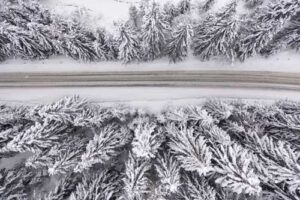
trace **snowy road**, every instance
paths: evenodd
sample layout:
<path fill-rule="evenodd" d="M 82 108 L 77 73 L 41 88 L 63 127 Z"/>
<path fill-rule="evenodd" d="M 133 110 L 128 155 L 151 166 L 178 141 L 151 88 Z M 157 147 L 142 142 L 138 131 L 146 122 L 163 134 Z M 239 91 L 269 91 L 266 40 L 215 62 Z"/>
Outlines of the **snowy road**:
<path fill-rule="evenodd" d="M 300 73 L 251 71 L 207 71 L 202 70 L 200 71 L 149 71 L 141 72 L 137 71 L 123 72 L 55 72 L 40 73 L 36 72 L 28 73 L 0 73 L 0 87 L 5 88 L 18 87 L 16 88 L 25 87 L 108 87 L 158 87 L 215 87 L 240 88 L 274 89 L 291 90 L 300 91 Z"/>
<path fill-rule="evenodd" d="M 145 106 L 155 110 L 159 110 L 166 105 L 194 104 L 199 102 L 206 98 L 216 97 L 221 98 L 245 99 L 257 101 L 258 100 L 267 100 L 286 99 L 299 100 L 300 94 L 300 73 L 271 72 L 227 71 L 177 71 L 169 72 L 157 71 L 151 72 L 90 72 L 82 73 L 78 72 L 40 73 L 35 72 L 29 73 L 0 73 L 0 103 L 34 103 L 49 103 L 65 96 L 75 95 L 79 95 L 92 101 L 100 103 L 116 104 L 121 103 L 131 104 L 135 106 Z"/>

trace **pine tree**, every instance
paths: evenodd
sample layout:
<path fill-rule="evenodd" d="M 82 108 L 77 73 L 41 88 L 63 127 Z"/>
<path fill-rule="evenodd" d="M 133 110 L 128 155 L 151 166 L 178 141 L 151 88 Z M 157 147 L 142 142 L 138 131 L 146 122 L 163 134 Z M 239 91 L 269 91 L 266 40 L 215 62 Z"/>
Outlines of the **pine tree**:
<path fill-rule="evenodd" d="M 167 20 L 169 24 L 172 24 L 174 19 L 180 15 L 180 13 L 177 7 L 175 7 L 174 3 L 170 2 L 168 2 L 164 4 L 163 11 Z"/>
<path fill-rule="evenodd" d="M 34 189 L 35 188 L 39 185 L 42 184 L 43 179 L 45 178 L 42 172 L 38 171 L 33 171 L 25 167 L 21 164 L 16 166 L 12 169 L 0 169 L 0 198 L 3 199 L 30 199 Z"/>
<path fill-rule="evenodd" d="M 246 7 L 250 8 L 254 8 L 261 5 L 262 3 L 263 5 L 263 0 L 245 0 L 246 6 Z"/>
<path fill-rule="evenodd" d="M 180 166 L 178 161 L 169 152 L 167 153 L 165 152 L 161 154 L 163 155 L 159 155 L 156 160 L 158 162 L 155 164 L 155 168 L 158 173 L 158 177 L 160 178 L 159 183 L 159 189 L 163 196 L 165 196 L 169 197 L 173 194 L 174 194 L 178 193 L 181 185 L 180 178 L 181 178 L 180 171 Z"/>
<path fill-rule="evenodd" d="M 208 12 L 213 6 L 216 2 L 214 1 L 216 0 L 205 0 L 203 4 L 201 6 L 200 11 L 204 12 Z"/>
<path fill-rule="evenodd" d="M 139 30 L 141 27 L 141 22 L 142 20 L 139 15 L 139 12 L 136 6 L 132 5 L 131 5 L 129 9 L 129 25 L 130 27 L 134 27 L 135 30 Z"/>
<path fill-rule="evenodd" d="M 216 183 L 221 185 L 221 187 L 228 188 L 234 192 L 238 194 L 242 194 L 243 193 L 253 195 L 259 195 L 263 189 L 260 186 L 260 182 L 259 177 L 255 174 L 250 152 L 238 145 L 234 144 L 233 146 L 220 146 L 220 148 L 216 150 L 216 161 L 218 165 L 215 169 L 217 173 L 221 175 L 220 177 L 215 180 Z"/>
<path fill-rule="evenodd" d="M 115 60 L 115 56 L 114 53 L 110 47 L 107 40 L 107 32 L 104 30 L 98 30 L 97 29 L 95 37 L 96 36 L 95 42 L 94 40 L 93 44 L 94 48 L 97 55 L 97 60 L 104 61 Z"/>
<path fill-rule="evenodd" d="M 67 21 L 63 19 L 55 19 L 52 27 L 59 31 L 55 33 L 55 36 L 58 40 L 57 46 L 58 45 L 61 53 L 72 58 L 76 60 L 80 60 L 85 62 L 96 61 L 98 57 L 97 53 L 93 45 L 96 40 L 95 35 L 91 32 L 80 26 L 77 22 L 70 20 Z"/>
<path fill-rule="evenodd" d="M 212 117 L 218 121 L 220 121 L 226 119 L 230 117 L 232 113 L 232 107 L 224 102 L 221 101 L 217 99 L 208 99 L 203 105 L 203 109 L 207 111 L 208 114 L 212 116 Z"/>
<path fill-rule="evenodd" d="M 183 178 L 183 186 L 181 189 L 180 196 L 184 199 L 195 199 L 212 200 L 216 200 L 217 198 L 217 192 L 209 185 L 207 180 L 205 178 L 201 177 L 200 178 L 197 174 L 191 173 L 184 173 Z"/>
<path fill-rule="evenodd" d="M 211 161 L 212 157 L 212 153 L 210 147 L 206 144 L 206 140 L 201 136 L 196 135 L 196 134 L 192 128 L 187 129 L 185 126 L 180 129 L 172 125 L 167 127 L 168 134 L 170 135 L 170 141 L 169 146 L 171 150 L 176 156 L 177 160 L 181 163 L 182 168 L 187 171 L 193 171 L 198 172 L 199 175 L 204 176 L 208 175 L 214 171 Z"/>
<path fill-rule="evenodd" d="M 130 140 L 131 136 L 127 129 L 120 127 L 116 125 L 112 124 L 112 125 L 107 126 L 101 130 L 99 134 L 95 134 L 94 138 L 87 144 L 85 153 L 83 153 L 81 157 L 81 161 L 76 167 L 75 171 L 80 172 L 91 167 L 95 164 L 99 163 L 103 164 L 109 160 L 113 157 L 118 155 L 120 153 L 120 149 L 124 147 Z"/>
<path fill-rule="evenodd" d="M 169 25 L 167 21 L 161 12 L 158 5 L 154 3 L 153 3 L 150 8 L 150 9 L 146 14 L 143 19 L 143 23 L 144 23 L 142 30 L 143 49 L 143 53 L 146 60 L 154 60 L 154 59 L 162 56 L 165 45 L 169 27 Z"/>
<path fill-rule="evenodd" d="M 242 61 L 256 54 L 270 55 L 279 49 L 278 45 L 283 45 L 277 41 L 281 38 L 277 38 L 281 31 L 284 26 L 289 23 L 292 16 L 294 16 L 299 8 L 299 2 L 296 0 L 290 0 L 288 1 L 280 1 L 275 4 L 270 4 L 265 8 L 257 8 L 257 9 L 252 16 L 248 16 L 244 24 L 241 29 L 241 41 L 239 53 L 239 56 Z"/>
<path fill-rule="evenodd" d="M 54 190 L 51 191 L 43 197 L 41 198 L 42 197 L 38 197 L 43 200 L 63 200 L 67 199 L 76 188 L 77 185 L 80 180 L 80 176 L 76 175 L 77 174 L 70 173 L 60 179 L 59 180 L 54 189 Z"/>
<path fill-rule="evenodd" d="M 49 25 L 51 22 L 51 15 L 49 11 L 41 6 L 41 4 L 36 1 L 17 0 L 19 1 L 5 1 L 4 4 L 4 8 L 1 13 L 0 11 L 0 21 L 4 21 L 14 26 L 23 27 L 21 28 L 26 28 L 28 23 L 33 22 L 44 25 Z"/>
<path fill-rule="evenodd" d="M 7 33 L 6 35 L 5 30 L 8 25 L 9 24 L 3 23 L 5 22 L 0 22 L 0 28 L 1 26 L 0 31 L 0 62 L 1 62 L 8 58 L 10 55 L 11 54 L 9 45 L 11 42 L 7 36 Z"/>
<path fill-rule="evenodd" d="M 219 13 L 215 16 L 210 15 L 209 17 L 196 28 L 192 43 L 192 46 L 194 51 L 194 55 L 199 56 L 203 60 L 208 60 L 215 56 L 225 56 L 232 61 L 234 61 L 236 56 L 236 42 L 239 37 L 239 22 L 236 18 L 236 10 L 237 4 L 234 0 L 234 2 L 228 5 L 223 11 Z"/>
<path fill-rule="evenodd" d="M 136 157 L 148 159 L 155 158 L 158 150 L 164 140 L 164 137 L 163 137 L 161 128 L 159 127 L 154 123 L 142 122 L 141 118 L 140 121 L 134 130 L 134 137 L 132 143 L 132 151 Z"/>
<path fill-rule="evenodd" d="M 125 63 L 129 63 L 135 61 L 139 61 L 140 59 L 140 50 L 141 52 L 140 42 L 139 40 L 133 31 L 128 27 L 121 27 L 120 34 L 120 38 L 119 55 L 119 59 L 123 61 Z"/>
<path fill-rule="evenodd" d="M 20 133 L 16 136 L 12 139 L 14 140 L 9 141 L 5 147 L 0 150 L 3 152 L 24 152 L 28 151 L 35 152 L 39 152 L 51 147 L 53 145 L 59 142 L 62 138 L 66 136 L 66 134 L 68 126 L 59 122 L 55 122 L 48 120 L 43 123 L 42 124 L 37 122 L 35 125 L 28 129 Z"/>
<path fill-rule="evenodd" d="M 96 172 L 84 173 L 83 176 L 82 181 L 76 186 L 76 190 L 71 194 L 70 200 L 76 200 L 80 199 L 91 200 L 99 199 L 112 200 L 117 198 L 120 192 L 121 188 L 121 180 L 119 175 L 117 172 L 108 170 L 104 170 L 100 172 Z"/>
<path fill-rule="evenodd" d="M 179 2 L 178 9 L 181 15 L 182 14 L 186 14 L 186 13 L 190 12 L 191 8 L 191 4 L 190 0 L 182 0 Z"/>
<path fill-rule="evenodd" d="M 169 57 L 170 61 L 175 63 L 179 61 L 181 61 L 186 57 L 188 56 L 188 51 L 190 43 L 190 38 L 192 35 L 192 29 L 191 25 L 187 24 L 183 25 L 184 24 L 179 24 L 176 28 L 175 32 L 171 34 L 170 40 L 169 38 L 167 42 L 166 52 Z"/>
<path fill-rule="evenodd" d="M 125 200 L 140 200 L 147 199 L 145 198 L 149 195 L 150 189 L 150 181 L 148 177 L 146 176 L 151 167 L 150 162 L 140 158 L 136 158 L 131 154 L 129 154 L 129 157 L 126 163 L 125 177 L 123 179 L 124 186 L 123 193 L 120 199 Z"/>

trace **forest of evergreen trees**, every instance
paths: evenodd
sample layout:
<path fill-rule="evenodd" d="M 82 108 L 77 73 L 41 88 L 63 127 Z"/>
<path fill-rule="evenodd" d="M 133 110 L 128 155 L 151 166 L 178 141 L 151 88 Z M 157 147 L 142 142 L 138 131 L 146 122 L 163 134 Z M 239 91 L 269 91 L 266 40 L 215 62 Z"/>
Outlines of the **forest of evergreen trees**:
<path fill-rule="evenodd" d="M 268 105 L 251 104 L 240 101 L 223 101 L 212 99 L 196 106 L 171 107 L 157 114 L 152 114 L 145 111 L 124 106 L 114 107 L 105 107 L 74 96 L 65 98 L 47 105 L 27 106 L 16 106 L 0 105 L 0 200 L 7 200 L 300 200 L 300 153 L 300 104 L 296 102 L 281 101 Z"/>
<path fill-rule="evenodd" d="M 38 1 L 30 0 L 3 0 L 0 6 L 0 60 L 3 61 L 10 58 L 35 59 L 46 59 L 54 55 L 65 55 L 74 59 L 86 62 L 118 60 L 124 63 L 150 61 L 163 57 L 169 57 L 170 62 L 183 61 L 190 53 L 202 60 L 209 60 L 215 57 L 224 57 L 231 62 L 244 60 L 255 55 L 269 56 L 283 50 L 290 49 L 299 50 L 300 46 L 300 4 L 298 0 L 234 0 L 217 12 L 210 11 L 216 0 L 207 0 L 196 6 L 191 4 L 190 0 L 183 0 L 177 4 L 169 4 L 161 5 L 143 0 L 141 4 L 129 7 L 129 19 L 117 25 L 118 33 L 109 33 L 103 26 L 94 31 L 80 23 L 80 19 L 72 17 L 66 18 L 59 16 L 44 8 Z M 238 13 L 238 5 L 242 2 L 247 12 Z M 191 17 L 190 13 L 196 9 L 199 17 Z"/>

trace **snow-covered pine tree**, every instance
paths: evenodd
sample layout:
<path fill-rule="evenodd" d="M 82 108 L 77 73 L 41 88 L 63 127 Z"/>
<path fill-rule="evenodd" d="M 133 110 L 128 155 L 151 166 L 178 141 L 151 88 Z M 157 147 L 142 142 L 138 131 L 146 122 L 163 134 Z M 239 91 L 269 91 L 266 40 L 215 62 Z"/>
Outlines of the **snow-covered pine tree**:
<path fill-rule="evenodd" d="M 72 191 L 76 190 L 76 187 L 79 182 L 81 178 L 79 175 L 72 173 L 70 173 L 64 176 L 65 177 L 60 178 L 56 184 L 55 188 L 47 194 L 42 197 L 38 197 L 39 199 L 44 200 L 64 200 L 70 197 Z"/>
<path fill-rule="evenodd" d="M 141 27 L 141 20 L 142 20 L 139 15 L 139 11 L 135 5 L 131 5 L 129 9 L 129 26 L 134 28 L 135 30 L 139 30 Z"/>
<path fill-rule="evenodd" d="M 157 156 L 156 162 L 155 164 L 155 168 L 158 174 L 159 180 L 159 190 L 162 195 L 162 196 L 171 197 L 173 193 L 174 194 L 178 194 L 181 184 L 180 179 L 181 179 L 180 168 L 179 162 L 176 160 L 174 156 L 170 154 L 170 152 L 166 153 L 165 151 Z"/>
<path fill-rule="evenodd" d="M 204 103 L 202 108 L 207 111 L 208 114 L 212 116 L 215 120 L 220 121 L 229 118 L 232 112 L 232 107 L 225 102 L 221 101 L 217 99 L 210 99 L 205 102 Z"/>
<path fill-rule="evenodd" d="M 56 18 L 53 23 L 53 27 L 55 31 L 55 36 L 58 40 L 57 44 L 59 48 L 61 53 L 72 58 L 76 60 L 80 60 L 86 62 L 95 61 L 99 58 L 93 45 L 96 39 L 95 35 L 90 31 L 86 30 L 85 28 L 80 26 L 77 22 L 71 20 L 61 19 Z"/>
<path fill-rule="evenodd" d="M 31 199 L 31 197 L 36 187 L 42 184 L 42 181 L 46 178 L 41 171 L 33 171 L 28 168 L 24 167 L 23 164 L 19 164 L 10 169 L 8 169 L 4 168 L 0 169 L 0 199 L 9 199 L 13 200 L 18 199 Z"/>
<path fill-rule="evenodd" d="M 96 133 L 93 139 L 89 141 L 84 152 L 81 157 L 81 162 L 76 166 L 75 171 L 80 172 L 93 166 L 93 165 L 98 163 L 103 164 L 120 153 L 121 148 L 122 148 L 131 140 L 131 135 L 127 129 L 119 126 L 115 124 L 111 124 L 103 128 L 100 133 Z"/>
<path fill-rule="evenodd" d="M 279 42 L 277 41 L 281 39 L 277 37 L 280 32 L 290 21 L 291 17 L 295 15 L 299 9 L 300 3 L 296 0 L 290 0 L 286 1 L 280 1 L 276 3 L 271 3 L 266 7 L 258 7 L 251 15 L 246 17 L 242 26 L 241 27 L 241 41 L 239 47 L 239 57 L 242 61 L 251 56 L 258 54 L 269 55 L 277 51 L 281 48 L 281 45 L 284 45 L 283 41 Z"/>
<path fill-rule="evenodd" d="M 246 7 L 249 8 L 254 8 L 261 5 L 261 3 L 262 5 L 264 1 L 262 0 L 244 0 L 245 2 Z"/>
<path fill-rule="evenodd" d="M 3 61 L 8 58 L 11 54 L 10 44 L 11 42 L 5 33 L 5 28 L 3 28 L 9 25 L 4 22 L 0 22 L 0 62 Z"/>
<path fill-rule="evenodd" d="M 193 30 L 191 25 L 189 24 L 179 24 L 174 27 L 176 27 L 174 32 L 170 34 L 170 38 L 167 40 L 166 53 L 169 56 L 170 62 L 177 63 L 175 62 L 181 61 L 186 57 L 188 56 L 188 52 L 190 44 L 190 38 L 191 38 L 193 34 Z"/>
<path fill-rule="evenodd" d="M 143 57 L 147 60 L 153 60 L 156 58 L 163 56 L 163 53 L 166 42 L 168 32 L 169 28 L 169 24 L 167 20 L 163 14 L 160 10 L 159 5 L 155 3 L 153 3 L 150 7 L 143 19 L 142 36 L 142 45 Z"/>
<path fill-rule="evenodd" d="M 299 182 L 299 178 L 297 175 L 299 172 L 299 165 L 298 161 L 300 154 L 287 143 L 281 141 L 277 142 L 270 137 L 264 136 L 260 138 L 256 136 L 254 143 L 250 144 L 257 154 L 258 159 L 256 161 L 256 167 L 261 177 L 262 182 L 266 185 L 274 189 L 277 194 L 288 199 L 294 196 L 299 198 L 298 194 L 300 185 Z"/>
<path fill-rule="evenodd" d="M 60 122 L 48 120 L 42 123 L 36 122 L 36 124 L 20 133 L 7 143 L 7 145 L 1 149 L 1 152 L 24 152 L 29 151 L 34 152 L 39 152 L 49 148 L 55 144 L 60 142 L 59 141 L 67 135 L 68 131 L 68 126 Z"/>
<path fill-rule="evenodd" d="M 139 158 L 149 159 L 154 158 L 155 158 L 159 148 L 164 141 L 165 138 L 164 138 L 162 129 L 154 123 L 152 122 L 143 122 L 143 119 L 140 119 L 137 125 L 134 130 L 134 137 L 132 143 L 132 151 L 135 156 Z"/>
<path fill-rule="evenodd" d="M 15 26 L 26 28 L 28 23 L 33 22 L 44 25 L 49 25 L 51 22 L 51 15 L 49 11 L 47 9 L 43 8 L 39 2 L 33 0 L 29 1 L 23 0 L 19 0 L 17 1 L 4 1 L 4 8 L 1 13 L 0 11 L 0 21 L 5 21 L 5 22 Z"/>
<path fill-rule="evenodd" d="M 140 43 L 141 43 L 138 37 L 136 36 L 134 31 L 128 26 L 126 27 L 122 26 L 121 28 L 120 26 L 120 37 L 119 53 L 119 57 L 118 55 L 119 60 L 122 60 L 125 64 L 135 61 L 139 61 L 141 56 L 141 50 Z"/>
<path fill-rule="evenodd" d="M 171 24 L 172 24 L 173 20 L 180 15 L 180 13 L 178 9 L 174 4 L 175 3 L 170 2 L 166 2 L 164 5 L 163 10 L 164 13 L 166 18 L 167 18 L 168 23 Z"/>
<path fill-rule="evenodd" d="M 95 35 L 96 39 L 93 43 L 94 44 L 94 48 L 96 52 L 98 58 L 97 59 L 101 61 L 104 61 L 115 60 L 116 56 L 115 57 L 115 52 L 111 48 L 109 43 L 107 34 L 108 34 L 105 30 L 101 29 L 103 30 L 97 30 Z"/>
<path fill-rule="evenodd" d="M 181 0 L 178 5 L 178 10 L 180 14 L 185 14 L 189 12 L 190 12 L 191 8 L 191 1 L 189 0 Z"/>
<path fill-rule="evenodd" d="M 233 0 L 233 2 L 226 6 L 222 11 L 218 13 L 214 16 L 210 15 L 196 28 L 192 43 L 192 47 L 194 51 L 194 55 L 199 56 L 203 60 L 208 60 L 215 56 L 225 56 L 233 62 L 236 57 L 236 43 L 239 37 L 239 28 L 240 24 L 237 18 L 236 13 L 237 2 Z"/>
<path fill-rule="evenodd" d="M 76 186 L 76 190 L 71 194 L 70 200 L 105 200 L 112 200 L 117 199 L 122 188 L 122 180 L 120 179 L 120 175 L 116 171 L 110 170 L 104 169 L 106 170 L 91 172 L 87 172 L 83 174 L 82 181 Z"/>
<path fill-rule="evenodd" d="M 214 188 L 209 185 L 207 180 L 203 177 L 199 177 L 199 175 L 195 173 L 188 173 L 184 172 L 183 175 L 182 185 L 179 197 L 180 196 L 184 199 L 191 199 L 216 200 L 218 195 Z"/>
<path fill-rule="evenodd" d="M 261 193 L 262 189 L 260 185 L 260 180 L 258 176 L 254 170 L 254 165 L 251 153 L 247 150 L 236 144 L 234 144 L 230 146 L 221 146 L 213 152 L 217 153 L 215 154 L 214 161 L 218 164 L 215 168 L 216 172 L 221 176 L 214 181 L 218 184 L 223 188 L 227 188 L 238 194 L 247 194 L 257 196 Z"/>
<path fill-rule="evenodd" d="M 125 176 L 124 174 L 123 182 L 124 186 L 123 193 L 120 198 L 122 200 L 142 200 L 147 199 L 147 196 L 149 196 L 150 190 L 150 179 L 146 176 L 149 171 L 151 167 L 149 160 L 147 160 L 140 158 L 138 158 L 134 157 L 130 152 L 126 165 Z"/>
<path fill-rule="evenodd" d="M 50 26 L 44 25 L 42 25 L 38 23 L 31 23 L 27 25 L 29 35 L 31 35 L 35 42 L 36 43 L 37 43 L 36 47 L 38 51 L 39 52 L 40 52 L 37 58 L 40 59 L 46 59 L 50 57 L 51 55 L 58 54 L 58 52 L 59 50 L 55 48 L 53 34 L 52 36 L 52 31 L 50 30 Z"/>
<path fill-rule="evenodd" d="M 300 48 L 299 32 L 300 26 L 300 12 L 298 9 L 298 12 L 291 18 L 291 22 L 278 33 L 272 42 L 270 42 L 270 44 L 267 49 L 270 51 L 266 53 L 273 54 L 278 49 L 283 46 L 285 46 L 289 48 L 294 49 L 298 52 L 299 52 Z M 277 39 L 275 42 L 275 38 Z"/>
<path fill-rule="evenodd" d="M 10 42 L 9 47 L 11 51 L 12 56 L 17 57 L 19 57 L 25 59 L 40 59 L 49 57 L 55 50 L 53 50 L 51 42 L 51 39 L 45 29 L 39 29 L 32 24 L 32 26 L 31 30 L 25 29 L 20 27 L 12 26 L 14 25 L 6 26 L 4 31 L 3 29 L 4 34 L 6 37 Z"/>
<path fill-rule="evenodd" d="M 202 3 L 204 4 L 201 4 L 200 10 L 201 14 L 203 12 L 208 12 L 213 6 L 216 2 L 216 0 L 206 0 Z"/>
<path fill-rule="evenodd" d="M 78 142 L 77 143 L 73 141 L 74 142 L 67 144 L 66 148 L 61 148 L 57 149 L 56 155 L 53 155 L 53 159 L 51 163 L 48 163 L 47 168 L 48 166 L 48 171 L 49 175 L 56 175 L 65 174 L 69 173 L 73 171 L 80 161 L 81 155 L 84 152 L 83 145 Z"/>
<path fill-rule="evenodd" d="M 192 127 L 189 128 L 183 127 L 178 128 L 171 124 L 172 125 L 168 125 L 167 129 L 170 139 L 169 146 L 171 150 L 175 155 L 177 159 L 180 163 L 182 168 L 187 171 L 193 171 L 198 172 L 199 175 L 204 176 L 211 174 L 214 170 L 211 162 L 212 158 L 212 153 L 210 147 L 206 144 L 206 140 L 203 137 L 196 133 Z"/>

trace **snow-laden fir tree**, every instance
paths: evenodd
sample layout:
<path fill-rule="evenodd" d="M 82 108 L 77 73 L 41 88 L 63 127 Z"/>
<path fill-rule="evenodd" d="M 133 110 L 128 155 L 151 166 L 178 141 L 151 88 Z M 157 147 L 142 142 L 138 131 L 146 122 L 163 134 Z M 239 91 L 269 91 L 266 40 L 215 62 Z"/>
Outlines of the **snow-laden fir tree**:
<path fill-rule="evenodd" d="M 33 190 L 42 184 L 45 177 L 42 171 L 33 171 L 30 169 L 25 167 L 21 164 L 17 164 L 17 165 L 12 168 L 13 169 L 8 169 L 4 168 L 0 169 L 0 199 L 9 199 L 13 200 L 18 199 L 30 199 L 33 194 Z"/>
<path fill-rule="evenodd" d="M 95 35 L 90 31 L 87 30 L 75 21 L 63 19 L 55 19 L 53 25 L 54 30 L 58 30 L 55 35 L 58 41 L 57 45 L 59 46 L 61 53 L 76 60 L 80 60 L 86 62 L 93 61 L 97 61 L 98 57 L 93 45 L 96 39 Z"/>
<path fill-rule="evenodd" d="M 180 14 L 185 14 L 189 12 L 190 12 L 191 8 L 191 0 L 181 0 L 178 5 L 178 10 Z"/>
<path fill-rule="evenodd" d="M 206 141 L 204 137 L 196 135 L 200 133 L 195 132 L 193 128 L 188 128 L 184 127 L 178 128 L 173 125 L 170 125 L 166 128 L 170 138 L 169 146 L 171 150 L 175 155 L 177 159 L 180 163 L 182 168 L 187 171 L 193 171 L 198 172 L 199 175 L 204 176 L 208 175 L 214 171 L 211 161 L 212 161 L 212 152 L 210 148 L 206 143 Z"/>
<path fill-rule="evenodd" d="M 244 0 L 247 8 L 254 8 L 262 4 L 263 4 L 264 1 L 262 0 Z"/>
<path fill-rule="evenodd" d="M 84 173 L 81 182 L 80 181 L 76 187 L 76 190 L 71 194 L 70 199 L 71 200 L 77 200 L 81 199 L 88 200 L 103 200 L 113 200 L 119 197 L 119 194 L 122 188 L 122 181 L 120 178 L 120 174 L 113 170 L 109 170 L 105 170 L 92 172 L 88 172 Z"/>
<path fill-rule="evenodd" d="M 216 183 L 221 185 L 221 187 L 227 188 L 238 194 L 242 194 L 242 193 L 256 196 L 260 194 L 262 190 L 260 185 L 260 181 L 258 176 L 255 172 L 254 167 L 252 156 L 247 150 L 236 144 L 230 146 L 220 146 L 220 148 L 216 149 L 216 156 L 215 160 L 218 165 L 215 169 L 220 176 L 215 181 Z"/>
<path fill-rule="evenodd" d="M 40 59 L 47 58 L 52 55 L 55 50 L 52 45 L 51 40 L 51 36 L 49 35 L 47 30 L 42 28 L 38 28 L 35 24 L 31 24 L 29 30 L 19 27 L 11 25 L 5 27 L 4 34 L 10 42 L 9 47 L 11 51 L 12 56 L 21 58 L 26 59 Z"/>
<path fill-rule="evenodd" d="M 280 49 L 283 41 L 279 43 L 280 38 L 276 37 L 280 32 L 289 22 L 292 16 L 296 14 L 299 9 L 299 2 L 296 0 L 289 0 L 287 1 L 280 1 L 276 3 L 271 3 L 265 7 L 258 7 L 255 12 L 245 18 L 244 22 L 241 27 L 241 39 L 239 47 L 239 57 L 242 61 L 249 57 L 257 54 L 261 54 L 268 55 L 272 54 Z"/>
<path fill-rule="evenodd" d="M 134 28 L 136 30 L 140 30 L 142 21 L 142 18 L 140 17 L 138 8 L 134 5 L 131 5 L 129 9 L 129 26 Z"/>
<path fill-rule="evenodd" d="M 172 25 L 173 20 L 180 15 L 180 13 L 178 9 L 174 4 L 175 3 L 170 2 L 166 2 L 164 5 L 163 10 L 164 13 L 166 18 L 170 25 L 171 23 Z"/>
<path fill-rule="evenodd" d="M 139 61 L 141 56 L 141 52 L 140 41 L 138 37 L 136 36 L 134 31 L 129 29 L 131 28 L 129 26 L 125 27 L 123 26 L 121 27 L 120 28 L 120 41 L 119 50 L 119 54 L 118 58 L 125 63 L 129 63 L 135 61 Z"/>
<path fill-rule="evenodd" d="M 64 200 L 68 198 L 75 189 L 81 178 L 80 176 L 73 173 L 70 173 L 62 177 L 58 180 L 56 185 L 54 189 L 49 192 L 48 194 L 42 196 L 40 196 L 35 199 L 48 200 Z"/>
<path fill-rule="evenodd" d="M 36 1 L 25 1 L 27 0 L 10 1 L 4 0 L 4 6 L 0 13 L 0 21 L 5 21 L 5 22 L 15 26 L 26 28 L 28 23 L 33 22 L 43 25 L 49 25 L 51 22 L 51 16 L 50 12 L 46 9 L 42 7 L 40 3 Z"/>
<path fill-rule="evenodd" d="M 162 129 L 154 123 L 152 122 L 143 122 L 143 119 L 139 119 L 137 125 L 134 129 L 134 137 L 132 143 L 132 151 L 135 156 L 139 158 L 143 158 L 148 159 L 155 158 L 159 148 L 164 141 L 164 138 Z"/>
<path fill-rule="evenodd" d="M 59 122 L 54 122 L 50 120 L 48 120 L 43 123 L 40 123 L 36 122 L 36 124 L 28 129 L 23 131 L 13 138 L 13 140 L 9 141 L 6 146 L 1 149 L 1 152 L 24 152 L 28 151 L 35 152 L 39 152 L 51 147 L 52 146 L 57 143 L 67 135 L 68 131 L 68 126 Z"/>
<path fill-rule="evenodd" d="M 200 13 L 204 12 L 208 12 L 213 6 L 216 2 L 216 0 L 206 0 L 202 3 L 201 4 L 201 5 L 199 9 Z"/>
<path fill-rule="evenodd" d="M 5 33 L 6 27 L 9 25 L 4 22 L 0 22 L 0 62 L 3 61 L 9 57 L 11 53 L 10 45 L 9 45 L 11 42 L 7 36 L 6 31 Z"/>
<path fill-rule="evenodd" d="M 142 158 L 138 158 L 134 157 L 130 152 L 126 165 L 125 174 L 123 180 L 124 187 L 123 188 L 123 193 L 121 197 L 119 198 L 122 200 L 140 200 L 147 199 L 147 196 L 149 196 L 150 190 L 150 186 L 151 182 L 147 175 L 151 167 L 149 160 L 146 160 Z"/>
<path fill-rule="evenodd" d="M 234 1 L 228 5 L 220 12 L 215 15 L 210 15 L 202 22 L 196 28 L 192 42 L 192 46 L 194 51 L 194 55 L 199 56 L 203 60 L 208 60 L 216 56 L 224 56 L 232 61 L 234 61 L 236 57 L 236 44 L 239 38 L 239 20 L 237 19 L 236 12 L 237 3 L 238 2 Z"/>
<path fill-rule="evenodd" d="M 93 43 L 95 51 L 97 55 L 97 60 L 100 61 L 104 61 L 115 60 L 116 58 L 115 53 L 112 48 L 111 48 L 109 43 L 107 34 L 108 34 L 105 30 L 101 29 L 100 29 L 96 31 L 95 36 L 96 38 L 94 42 Z"/>
<path fill-rule="evenodd" d="M 147 11 L 143 19 L 142 36 L 142 49 L 143 57 L 147 60 L 153 60 L 159 57 L 163 56 L 163 52 L 166 44 L 167 35 L 169 31 L 169 24 L 166 18 L 161 11 L 158 4 L 154 3 L 153 3 Z"/>
<path fill-rule="evenodd" d="M 189 24 L 180 24 L 176 25 L 176 30 L 172 33 L 170 34 L 170 38 L 167 40 L 166 53 L 169 57 L 170 61 L 175 63 L 179 61 L 181 61 L 188 56 L 188 52 L 190 44 L 190 38 L 191 38 L 193 34 L 193 30 L 191 25 Z"/>
<path fill-rule="evenodd" d="M 180 196 L 184 199 L 195 199 L 212 200 L 216 200 L 217 198 L 217 193 L 214 189 L 214 188 L 209 185 L 208 180 L 207 180 L 203 177 L 199 177 L 198 174 L 194 173 L 184 173 L 183 176 L 182 186 L 179 197 Z"/>
<path fill-rule="evenodd" d="M 220 121 L 226 119 L 230 117 L 232 112 L 232 108 L 230 105 L 226 104 L 226 102 L 218 100 L 219 99 L 208 99 L 203 105 L 203 109 L 207 111 L 207 113 L 211 116 L 216 120 Z"/>
<path fill-rule="evenodd" d="M 179 163 L 175 158 L 175 156 L 171 155 L 170 152 L 166 153 L 165 151 L 157 156 L 156 162 L 155 164 L 155 168 L 158 174 L 159 180 L 159 190 L 162 195 L 166 197 L 171 197 L 173 193 L 174 194 L 178 193 L 181 185 L 181 183 L 180 178 L 181 180 L 180 167 Z"/>
<path fill-rule="evenodd" d="M 131 135 L 127 129 L 123 127 L 120 127 L 117 125 L 112 124 L 105 127 L 98 133 L 95 133 L 94 138 L 87 144 L 85 152 L 81 155 L 81 161 L 76 167 L 75 171 L 80 172 L 91 167 L 95 164 L 99 163 L 104 164 L 113 157 L 118 155 L 123 147 L 128 143 L 131 138 Z"/>

